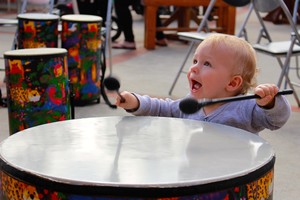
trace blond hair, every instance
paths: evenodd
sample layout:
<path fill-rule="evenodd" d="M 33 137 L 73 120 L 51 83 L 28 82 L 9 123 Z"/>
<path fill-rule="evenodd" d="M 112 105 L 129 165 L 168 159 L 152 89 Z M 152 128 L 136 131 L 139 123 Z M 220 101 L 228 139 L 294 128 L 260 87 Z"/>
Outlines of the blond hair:
<path fill-rule="evenodd" d="M 246 41 L 242 39 L 232 35 L 218 34 L 212 34 L 205 39 L 200 45 L 208 45 L 213 48 L 217 48 L 221 46 L 223 47 L 233 55 L 232 58 L 227 59 L 233 59 L 234 63 L 233 70 L 234 68 L 233 75 L 240 75 L 243 79 L 242 88 L 240 92 L 244 94 L 248 92 L 248 90 L 256 86 L 256 75 L 257 71 L 256 62 L 256 55 L 255 51 L 251 45 Z"/>

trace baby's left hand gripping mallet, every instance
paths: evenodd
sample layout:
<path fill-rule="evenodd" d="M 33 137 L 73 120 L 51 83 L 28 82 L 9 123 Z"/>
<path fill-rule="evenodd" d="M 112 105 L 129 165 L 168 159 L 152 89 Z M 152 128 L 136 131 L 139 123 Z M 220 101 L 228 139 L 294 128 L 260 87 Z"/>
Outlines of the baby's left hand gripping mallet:
<path fill-rule="evenodd" d="M 104 86 L 110 91 L 115 91 L 118 95 L 120 98 L 120 102 L 122 103 L 126 102 L 125 101 L 124 97 L 120 94 L 119 90 L 120 86 L 120 82 L 115 78 L 111 76 L 106 78 L 105 78 L 103 82 Z"/>

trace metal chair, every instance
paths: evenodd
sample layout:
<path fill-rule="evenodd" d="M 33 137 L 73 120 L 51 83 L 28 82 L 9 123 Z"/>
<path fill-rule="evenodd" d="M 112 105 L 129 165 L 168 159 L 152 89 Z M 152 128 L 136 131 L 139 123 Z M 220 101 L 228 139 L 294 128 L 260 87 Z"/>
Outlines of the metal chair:
<path fill-rule="evenodd" d="M 272 57 L 276 58 L 281 68 L 281 72 L 277 84 L 280 88 L 284 79 L 285 79 L 285 87 L 288 86 L 294 91 L 294 96 L 299 108 L 300 106 L 300 101 L 298 96 L 293 86 L 300 86 L 300 84 L 292 82 L 289 75 L 289 72 L 291 68 L 290 63 L 292 57 L 295 57 L 297 60 L 297 56 L 300 55 L 300 48 L 299 44 L 300 40 L 300 35 L 298 31 L 296 26 L 297 20 L 297 12 L 299 4 L 299 0 L 295 1 L 293 16 L 291 14 L 289 10 L 283 0 L 253 0 L 254 10 L 257 16 L 262 27 L 257 43 L 252 46 L 257 52 L 265 54 Z M 291 33 L 290 40 L 284 41 L 273 41 L 265 26 L 261 16 L 261 13 L 270 11 L 269 7 L 270 8 L 274 8 L 274 4 L 280 6 L 286 16 L 291 28 Z M 267 39 L 267 43 L 262 43 L 261 40 L 263 38 Z M 299 74 L 299 69 L 297 66 L 296 68 Z"/>
<path fill-rule="evenodd" d="M 207 24 L 208 20 L 208 18 L 214 6 L 215 6 L 216 0 L 211 0 L 198 27 L 196 32 L 181 32 L 177 33 L 180 39 L 184 40 L 191 41 L 188 51 L 181 65 L 173 82 L 169 91 L 169 95 L 171 95 L 181 73 L 185 73 L 183 70 L 188 59 L 191 53 L 195 46 L 195 44 L 200 42 L 204 40 L 210 33 L 208 32 L 209 28 Z M 240 7 L 248 5 L 250 2 L 250 0 L 225 0 L 223 1 L 230 5 L 236 7 Z M 244 20 L 243 24 L 238 34 L 239 37 L 245 37 L 247 40 L 247 35 L 245 27 L 248 20 L 253 9 L 253 7 L 251 4 L 250 10 L 248 14 Z"/>

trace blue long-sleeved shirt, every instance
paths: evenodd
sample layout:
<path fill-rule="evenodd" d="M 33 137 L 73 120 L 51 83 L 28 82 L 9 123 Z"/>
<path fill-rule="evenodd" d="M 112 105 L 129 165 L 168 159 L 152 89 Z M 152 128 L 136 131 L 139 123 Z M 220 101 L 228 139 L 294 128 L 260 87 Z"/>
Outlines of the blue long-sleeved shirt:
<path fill-rule="evenodd" d="M 276 96 L 275 104 L 272 109 L 264 109 L 257 105 L 255 99 L 246 100 L 226 103 L 222 105 L 211 113 L 207 115 L 204 112 L 202 108 L 197 112 L 193 114 L 186 114 L 182 112 L 179 108 L 179 104 L 182 99 L 174 100 L 168 99 L 164 99 L 152 98 L 146 95 L 142 96 L 137 94 L 133 94 L 138 98 L 140 105 L 136 111 L 132 112 L 133 115 L 140 116 L 151 116 L 172 117 L 190 119 L 222 124 L 242 129 L 256 134 L 266 128 L 266 129 L 275 130 L 280 128 L 286 123 L 290 116 L 291 112 L 290 105 L 287 100 L 284 96 Z"/>

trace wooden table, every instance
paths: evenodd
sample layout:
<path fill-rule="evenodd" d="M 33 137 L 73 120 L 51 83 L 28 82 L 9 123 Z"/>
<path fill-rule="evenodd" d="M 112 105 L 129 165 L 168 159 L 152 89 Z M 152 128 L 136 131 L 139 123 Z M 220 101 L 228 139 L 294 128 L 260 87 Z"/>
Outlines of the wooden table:
<path fill-rule="evenodd" d="M 145 24 L 144 47 L 147 49 L 155 49 L 155 37 L 156 31 L 160 30 L 164 30 L 164 29 L 156 27 L 156 20 L 157 10 L 159 6 L 169 6 L 171 5 L 183 7 L 204 6 L 208 6 L 211 0 L 144 0 L 145 8 Z M 217 0 L 215 6 L 219 7 L 219 15 L 220 19 L 218 25 L 222 27 L 221 32 L 229 34 L 234 34 L 235 26 L 235 13 L 236 15 L 235 7 L 230 6 L 221 0 Z M 180 27 L 177 31 L 180 31 Z"/>

